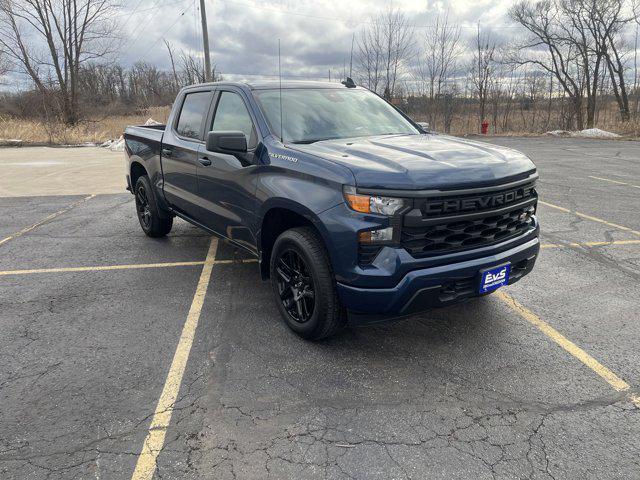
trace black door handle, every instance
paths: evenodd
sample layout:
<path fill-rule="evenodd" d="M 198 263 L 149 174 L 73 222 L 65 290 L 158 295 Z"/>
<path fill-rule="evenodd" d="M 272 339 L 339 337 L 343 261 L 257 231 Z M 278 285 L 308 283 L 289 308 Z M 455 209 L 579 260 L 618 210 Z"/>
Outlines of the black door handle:
<path fill-rule="evenodd" d="M 163 157 L 171 157 L 173 153 L 173 149 L 163 148 L 161 153 Z"/>
<path fill-rule="evenodd" d="M 208 157 L 204 156 L 206 157 L 201 157 L 197 160 L 204 166 L 209 166 L 213 163 L 211 161 Z"/>

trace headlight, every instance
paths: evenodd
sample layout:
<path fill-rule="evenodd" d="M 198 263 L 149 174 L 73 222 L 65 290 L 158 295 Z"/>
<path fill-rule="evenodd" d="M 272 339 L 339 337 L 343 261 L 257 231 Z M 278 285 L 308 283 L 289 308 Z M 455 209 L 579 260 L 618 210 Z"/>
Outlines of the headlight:
<path fill-rule="evenodd" d="M 380 196 L 374 196 L 357 194 L 355 188 L 351 186 L 344 186 L 344 198 L 347 203 L 353 210 L 364 213 L 373 213 L 392 216 L 404 206 L 404 202 L 402 199 Z"/>

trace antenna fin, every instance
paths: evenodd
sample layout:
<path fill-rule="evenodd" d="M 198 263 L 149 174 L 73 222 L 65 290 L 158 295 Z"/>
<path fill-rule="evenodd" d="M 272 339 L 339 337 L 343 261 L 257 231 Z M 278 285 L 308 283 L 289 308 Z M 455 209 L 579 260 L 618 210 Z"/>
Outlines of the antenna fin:
<path fill-rule="evenodd" d="M 351 77 L 347 77 L 345 81 L 344 79 L 341 83 L 347 87 L 348 88 L 355 88 L 356 86 L 355 82 L 353 81 Z"/>

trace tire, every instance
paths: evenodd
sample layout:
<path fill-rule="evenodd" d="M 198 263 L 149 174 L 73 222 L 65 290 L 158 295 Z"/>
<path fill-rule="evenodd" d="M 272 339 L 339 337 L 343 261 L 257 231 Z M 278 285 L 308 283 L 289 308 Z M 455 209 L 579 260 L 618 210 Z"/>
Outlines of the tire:
<path fill-rule="evenodd" d="M 316 232 L 308 226 L 285 231 L 276 240 L 270 257 L 270 276 L 276 304 L 287 326 L 301 337 L 310 340 L 318 340 L 337 334 L 346 324 L 346 313 L 339 301 L 335 286 L 335 281 L 324 245 Z M 296 258 L 302 261 L 296 264 Z M 287 276 L 292 281 L 286 282 Z M 314 302 L 310 309 L 310 301 Z"/>
<path fill-rule="evenodd" d="M 144 175 L 139 177 L 134 188 L 134 192 L 137 216 L 143 231 L 147 236 L 155 238 L 166 236 L 172 230 L 173 218 L 169 212 L 163 211 L 162 212 L 156 201 L 148 176 Z"/>

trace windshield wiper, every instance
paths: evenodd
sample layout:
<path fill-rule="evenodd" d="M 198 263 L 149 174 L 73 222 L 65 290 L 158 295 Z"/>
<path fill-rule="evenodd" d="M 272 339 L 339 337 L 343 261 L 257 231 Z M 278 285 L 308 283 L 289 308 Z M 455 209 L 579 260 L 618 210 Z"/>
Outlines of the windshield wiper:
<path fill-rule="evenodd" d="M 336 139 L 340 137 L 326 137 L 328 138 L 323 138 L 307 139 L 291 141 L 290 143 L 295 144 L 310 144 L 322 141 Z"/>

